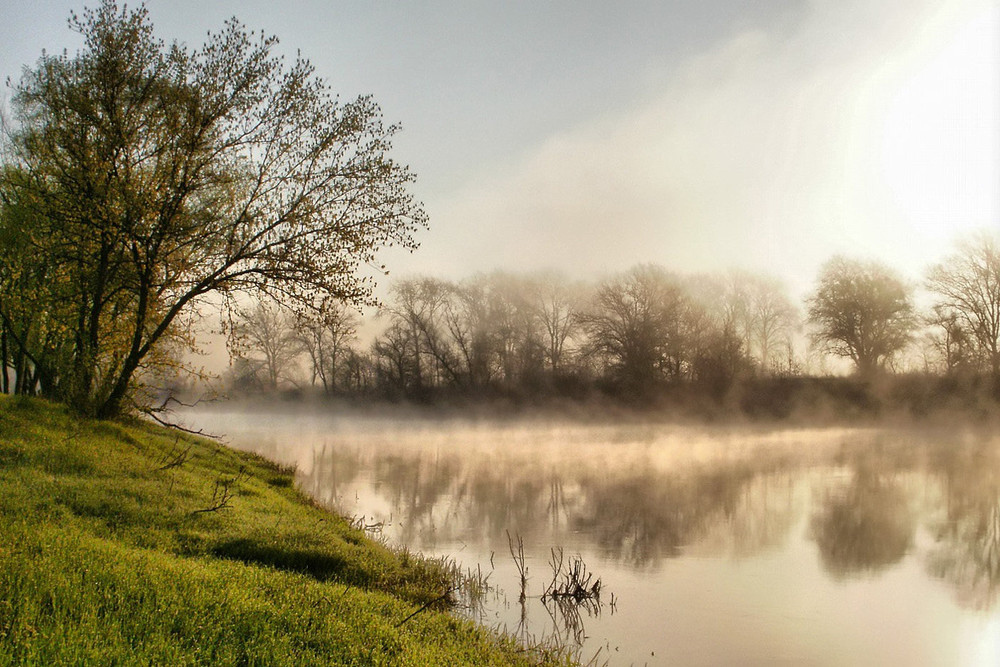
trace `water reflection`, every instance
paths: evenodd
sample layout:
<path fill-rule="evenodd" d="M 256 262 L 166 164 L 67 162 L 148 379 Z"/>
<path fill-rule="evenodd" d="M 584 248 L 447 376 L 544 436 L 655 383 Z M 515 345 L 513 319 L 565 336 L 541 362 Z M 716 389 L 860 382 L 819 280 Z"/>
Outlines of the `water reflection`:
<path fill-rule="evenodd" d="M 326 443 L 315 451 L 309 471 L 300 473 L 302 485 L 315 497 L 333 506 L 344 507 L 343 499 L 365 482 L 383 498 L 393 517 L 382 517 L 394 524 L 399 541 L 427 548 L 443 543 L 486 543 L 496 548 L 497 537 L 512 529 L 534 543 L 551 535 L 572 541 L 581 533 L 600 547 L 602 557 L 637 568 L 657 567 L 663 559 L 678 556 L 688 547 L 711 548 L 745 556 L 781 543 L 796 516 L 791 498 L 793 478 L 770 465 L 762 467 L 745 462 L 677 471 L 624 469 L 615 472 L 579 463 L 565 470 L 528 465 L 515 458 L 483 459 L 438 450 L 388 451 Z M 365 470 L 368 479 L 358 479 Z"/>
<path fill-rule="evenodd" d="M 459 447 L 416 446 L 396 439 L 377 443 L 325 441 L 313 451 L 312 464 L 301 475 L 301 483 L 318 499 L 341 508 L 345 494 L 356 494 L 359 486 L 369 485 L 382 499 L 398 540 L 427 550 L 441 544 L 479 544 L 498 550 L 507 529 L 534 543 L 574 544 L 585 538 L 604 559 L 639 570 L 660 568 L 664 561 L 686 554 L 747 558 L 784 545 L 802 512 L 809 513 L 808 536 L 815 544 L 823 569 L 836 580 L 875 575 L 896 565 L 916 549 L 917 529 L 927 530 L 932 542 L 920 553 L 929 574 L 951 583 L 963 603 L 983 610 L 995 605 L 1000 577 L 1000 474 L 996 439 L 982 438 L 969 443 L 845 438 L 829 457 L 774 455 L 657 466 L 648 451 L 621 466 L 577 456 L 561 462 L 522 458 L 523 452 L 467 452 Z"/>
<path fill-rule="evenodd" d="M 863 465 L 855 470 L 849 482 L 824 489 L 823 498 L 812 520 L 812 534 L 817 545 L 823 566 L 833 577 L 842 578 L 863 574 L 872 574 L 901 561 L 912 545 L 916 526 L 908 495 L 891 473 L 874 471 Z"/>
<path fill-rule="evenodd" d="M 575 526 L 592 534 L 606 557 L 637 567 L 656 566 L 665 558 L 677 557 L 692 546 L 723 548 L 719 543 L 711 544 L 705 540 L 712 533 L 726 532 L 734 553 L 748 555 L 767 545 L 780 541 L 791 525 L 791 511 L 768 512 L 774 507 L 767 500 L 775 495 L 772 487 L 789 481 L 759 474 L 750 465 L 742 464 L 714 470 L 702 470 L 676 475 L 668 473 L 640 473 L 626 477 L 607 477 L 591 474 L 582 483 L 585 500 L 573 521 Z"/>
<path fill-rule="evenodd" d="M 963 613 L 987 613 L 995 627 L 1000 621 L 1000 436 L 993 433 L 918 430 L 784 432 L 711 430 L 654 426 L 580 426 L 552 424 L 477 424 L 412 420 L 262 422 L 244 414 L 211 428 L 229 433 L 234 443 L 298 466 L 299 484 L 316 499 L 346 514 L 367 515 L 366 523 L 384 522 L 386 538 L 420 551 L 468 557 L 470 567 L 497 568 L 492 582 L 505 580 L 516 597 L 517 583 L 508 553 L 507 531 L 524 539 L 535 586 L 544 586 L 550 546 L 583 555 L 627 609 L 617 614 L 540 604 L 537 590 L 524 608 L 503 600 L 485 622 L 505 625 L 527 637 L 559 632 L 565 641 L 584 641 L 590 635 L 627 638 L 650 618 L 671 620 L 651 625 L 643 639 L 683 664 L 693 655 L 680 652 L 690 644 L 722 664 L 752 656 L 760 663 L 795 655 L 793 662 L 832 663 L 850 661 L 851 651 L 885 651 L 884 662 L 958 664 L 968 638 Z M 889 648 L 871 629 L 880 621 L 857 609 L 873 603 L 870 614 L 897 614 L 896 625 L 910 627 L 909 648 Z M 927 617 L 947 628 L 928 635 Z M 745 631 L 749 618 L 761 619 L 758 631 Z M 843 647 L 842 661 L 830 654 L 831 646 Z M 985 637 L 995 633 L 987 626 L 974 631 Z M 625 663 L 646 659 L 633 652 Z M 815 635 L 815 647 L 803 635 Z"/>
<path fill-rule="evenodd" d="M 1000 588 L 1000 456 L 996 447 L 990 448 L 981 443 L 966 443 L 936 452 L 934 473 L 942 486 L 943 504 L 930 523 L 936 542 L 928 554 L 927 569 L 933 575 L 947 581 L 954 587 L 961 603 L 973 608 L 987 610 L 997 604 Z"/>

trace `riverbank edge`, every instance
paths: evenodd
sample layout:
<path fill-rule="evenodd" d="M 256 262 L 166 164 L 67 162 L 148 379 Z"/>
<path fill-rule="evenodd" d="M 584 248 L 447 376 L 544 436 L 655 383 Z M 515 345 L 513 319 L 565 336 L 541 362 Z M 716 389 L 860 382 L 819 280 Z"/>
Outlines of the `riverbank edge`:
<path fill-rule="evenodd" d="M 316 505 L 294 486 L 294 473 L 260 457 L 229 449 L 211 440 L 144 423 L 82 420 L 60 406 L 38 400 L 0 396 L 0 665 L 55 664 L 265 664 L 508 665 L 571 664 L 567 655 L 544 649 L 526 650 L 512 638 L 460 619 L 443 609 L 455 581 L 446 564 L 375 542 L 344 518 Z"/>
<path fill-rule="evenodd" d="M 595 393 L 573 397 L 561 396 L 442 395 L 418 400 L 391 400 L 342 395 L 330 395 L 308 390 L 233 393 L 226 395 L 188 390 L 169 396 L 208 411 L 234 406 L 247 410 L 386 416 L 402 418 L 487 421 L 516 419 L 539 420 L 559 419 L 582 423 L 665 423 L 698 426 L 713 425 L 754 426 L 766 428 L 881 426 L 917 423 L 933 427 L 956 422 L 1000 426 L 1000 388 L 986 378 L 973 378 L 963 382 L 953 378 L 913 374 L 881 377 L 873 381 L 855 377 L 818 377 L 798 376 L 752 379 L 737 384 L 718 394 L 703 386 L 685 385 L 665 386 L 647 395 L 627 397 Z"/>

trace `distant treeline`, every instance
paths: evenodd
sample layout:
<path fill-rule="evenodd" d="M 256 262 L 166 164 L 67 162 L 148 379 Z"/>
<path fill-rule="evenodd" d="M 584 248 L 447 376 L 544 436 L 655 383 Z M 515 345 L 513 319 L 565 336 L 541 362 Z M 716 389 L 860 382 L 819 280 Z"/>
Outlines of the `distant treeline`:
<path fill-rule="evenodd" d="M 225 380 L 230 392 L 313 391 L 333 395 L 430 402 L 485 398 L 531 400 L 549 397 L 727 405 L 751 414 L 785 415 L 801 407 L 814 411 L 822 404 L 872 411 L 887 403 L 921 411 L 946 402 L 969 404 L 998 393 L 998 333 L 1000 329 L 1000 255 L 995 237 L 982 234 L 961 242 L 952 256 L 928 270 L 925 287 L 935 298 L 928 312 L 916 312 L 912 287 L 882 264 L 834 257 L 820 270 L 816 289 L 800 307 L 777 278 L 740 272 L 717 275 L 680 275 L 652 265 L 641 265 L 598 282 L 576 282 L 556 273 L 481 275 L 457 282 L 428 277 L 397 280 L 379 317 L 385 328 L 369 346 L 358 343 L 359 314 L 346 306 L 331 307 L 321 317 L 296 315 L 275 302 L 258 302 L 240 311 L 232 329 L 234 363 Z M 827 364 L 829 356 L 844 358 L 854 370 L 847 378 L 821 378 L 835 375 Z"/>

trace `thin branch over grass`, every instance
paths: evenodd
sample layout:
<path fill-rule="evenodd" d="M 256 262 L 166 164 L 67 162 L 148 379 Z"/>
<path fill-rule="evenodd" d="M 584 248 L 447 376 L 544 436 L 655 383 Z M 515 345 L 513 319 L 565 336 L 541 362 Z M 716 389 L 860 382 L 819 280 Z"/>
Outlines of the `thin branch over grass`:
<path fill-rule="evenodd" d="M 176 467 L 180 467 L 190 459 L 191 450 L 194 446 L 194 442 L 189 442 L 186 448 L 179 447 L 180 437 L 178 436 L 175 440 L 170 452 L 166 454 L 164 459 L 166 462 L 155 470 L 156 472 L 167 470 Z"/>
<path fill-rule="evenodd" d="M 395 627 L 400 627 L 413 618 L 430 607 L 447 599 L 454 590 L 454 587 L 450 587 L 440 596 L 427 602 L 415 611 L 398 623 Z"/>
<path fill-rule="evenodd" d="M 234 478 L 220 478 L 215 481 L 211 504 L 207 507 L 193 511 L 192 514 L 216 512 L 231 507 L 231 500 L 234 494 L 234 488 L 240 481 L 248 476 L 244 468 L 241 468 Z"/>

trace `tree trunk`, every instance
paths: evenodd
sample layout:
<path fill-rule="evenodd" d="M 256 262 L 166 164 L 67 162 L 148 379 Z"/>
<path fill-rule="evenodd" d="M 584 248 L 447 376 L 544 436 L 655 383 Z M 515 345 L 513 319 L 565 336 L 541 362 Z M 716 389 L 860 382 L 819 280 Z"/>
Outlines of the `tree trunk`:
<path fill-rule="evenodd" d="M 25 378 L 26 374 L 27 360 L 26 355 L 23 348 L 20 348 L 15 356 L 14 363 L 15 382 L 14 391 L 15 394 L 22 394 L 26 393 L 24 386 L 26 382 Z"/>
<path fill-rule="evenodd" d="M 7 329 L 5 325 L 0 322 L 0 357 L 2 372 L 0 379 L 2 393 L 6 394 L 10 394 L 10 383 L 8 373 L 8 365 L 9 355 Z"/>

